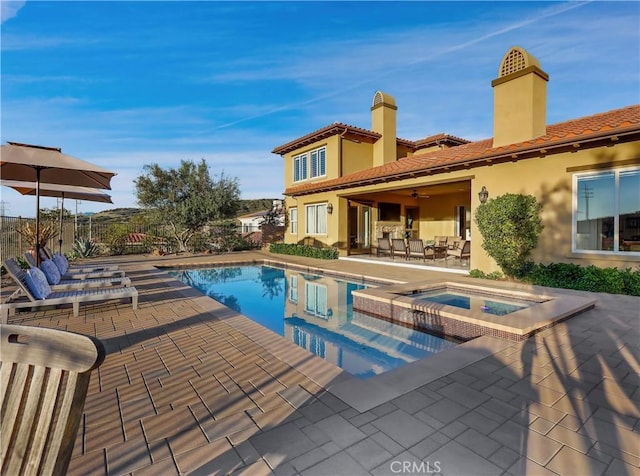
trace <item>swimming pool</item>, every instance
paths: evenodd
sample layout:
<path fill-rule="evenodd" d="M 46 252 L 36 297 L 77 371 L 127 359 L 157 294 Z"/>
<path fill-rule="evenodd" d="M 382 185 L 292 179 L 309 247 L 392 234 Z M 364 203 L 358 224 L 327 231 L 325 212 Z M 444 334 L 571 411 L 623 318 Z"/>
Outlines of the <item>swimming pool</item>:
<path fill-rule="evenodd" d="M 415 330 L 355 311 L 352 306 L 352 292 L 368 286 L 333 277 L 268 266 L 234 266 L 222 267 L 172 270 L 169 274 L 287 339 L 359 378 L 365 378 L 380 374 L 455 346 L 455 342 Z"/>

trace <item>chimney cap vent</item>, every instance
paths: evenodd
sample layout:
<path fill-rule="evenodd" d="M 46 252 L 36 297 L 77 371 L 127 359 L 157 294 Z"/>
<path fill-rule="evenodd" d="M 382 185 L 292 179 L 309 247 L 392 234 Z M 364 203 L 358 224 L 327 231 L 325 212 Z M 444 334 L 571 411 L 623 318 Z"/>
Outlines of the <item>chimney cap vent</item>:
<path fill-rule="evenodd" d="M 372 105 L 372 109 L 379 107 L 383 105 L 392 107 L 397 109 L 396 103 L 394 97 L 388 94 L 381 91 L 376 91 L 373 98 Z"/>
<path fill-rule="evenodd" d="M 540 68 L 540 63 L 535 57 L 522 48 L 514 45 L 504 56 L 500 64 L 498 75 L 500 77 L 504 77 L 518 72 L 532 66 Z"/>

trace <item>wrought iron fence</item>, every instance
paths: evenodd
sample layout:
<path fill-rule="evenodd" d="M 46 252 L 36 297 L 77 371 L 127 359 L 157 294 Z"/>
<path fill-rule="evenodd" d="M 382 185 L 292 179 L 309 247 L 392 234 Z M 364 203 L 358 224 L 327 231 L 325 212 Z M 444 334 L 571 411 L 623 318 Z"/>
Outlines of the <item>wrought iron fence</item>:
<path fill-rule="evenodd" d="M 123 249 L 123 253 L 135 253 L 143 251 L 143 247 L 147 246 L 150 242 L 140 237 L 167 237 L 168 233 L 164 224 L 145 224 L 93 222 L 89 220 L 76 221 L 73 219 L 63 220 L 60 234 L 60 225 L 56 223 L 57 234 L 47 242 L 47 246 L 53 250 L 68 253 L 72 251 L 74 243 L 77 239 L 90 240 L 99 244 L 107 243 L 109 234 L 118 226 L 120 231 L 124 230 L 128 235 Z M 35 219 L 15 217 L 0 216 L 0 262 L 10 257 L 20 257 L 33 246 L 18 230 L 28 222 L 30 226 L 35 227 Z M 170 240 L 166 238 L 163 242 L 165 247 L 170 251 Z"/>

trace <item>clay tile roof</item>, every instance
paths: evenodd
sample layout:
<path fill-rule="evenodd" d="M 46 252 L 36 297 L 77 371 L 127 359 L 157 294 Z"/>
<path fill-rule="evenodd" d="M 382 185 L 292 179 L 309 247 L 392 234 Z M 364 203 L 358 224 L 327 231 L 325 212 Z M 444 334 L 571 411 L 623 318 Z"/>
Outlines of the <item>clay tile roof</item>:
<path fill-rule="evenodd" d="M 612 137 L 622 133 L 640 133 L 640 104 L 547 126 L 547 134 L 533 140 L 493 148 L 493 138 L 468 143 L 454 147 L 418 154 L 379 166 L 363 170 L 344 176 L 328 180 L 303 184 L 288 188 L 284 193 L 288 195 L 296 195 L 332 189 L 343 188 L 379 181 L 397 180 L 421 173 L 435 172 L 444 167 L 470 165 L 475 162 L 484 163 L 488 160 L 517 156 L 526 153 L 541 156 L 541 149 L 568 145 L 599 138 Z"/>
<path fill-rule="evenodd" d="M 282 155 L 309 144 L 337 134 L 348 134 L 352 137 L 357 137 L 364 141 L 370 142 L 374 142 L 380 138 L 380 134 L 369 130 L 341 123 L 337 122 L 324 127 L 273 149 L 272 153 Z"/>
<path fill-rule="evenodd" d="M 440 133 L 415 141 L 416 148 L 421 148 L 441 144 L 458 145 L 465 144 L 470 142 L 469 140 L 454 136 L 444 133 Z"/>

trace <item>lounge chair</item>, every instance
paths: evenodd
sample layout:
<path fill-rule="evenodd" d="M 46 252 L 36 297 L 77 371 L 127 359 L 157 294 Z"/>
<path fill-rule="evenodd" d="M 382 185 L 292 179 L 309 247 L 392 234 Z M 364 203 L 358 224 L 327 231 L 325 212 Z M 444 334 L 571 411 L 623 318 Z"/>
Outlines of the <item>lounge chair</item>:
<path fill-rule="evenodd" d="M 18 298 L 17 293 L 13 293 L 8 300 L 0 305 L 0 323 L 6 323 L 9 316 L 14 314 L 16 309 L 25 308 L 35 309 L 46 306 L 66 304 L 73 304 L 73 316 L 78 316 L 80 303 L 122 299 L 130 299 L 134 310 L 137 309 L 138 297 L 138 292 L 133 286 L 123 287 L 113 287 L 79 290 L 53 291 L 41 270 L 37 268 L 31 268 L 24 275 L 24 279 L 15 280 L 21 290 L 19 301 L 14 299 Z"/>
<path fill-rule="evenodd" d="M 447 250 L 446 261 L 451 256 L 461 261 L 463 259 L 470 259 L 470 241 L 466 240 L 461 240 L 456 242 L 455 248 Z"/>
<path fill-rule="evenodd" d="M 427 258 L 435 260 L 435 252 L 433 247 L 429 247 L 425 245 L 422 239 L 410 238 L 408 241 L 407 250 L 407 254 L 408 258 L 414 258 L 423 259 L 425 262 Z"/>
<path fill-rule="evenodd" d="M 400 238 L 392 238 L 392 259 L 397 255 L 401 256 L 407 259 L 407 246 L 404 239 Z"/>
<path fill-rule="evenodd" d="M 49 259 L 56 260 L 55 256 L 60 256 L 60 257 L 67 268 L 67 272 L 73 273 L 78 272 L 110 271 L 114 271 L 119 269 L 119 266 L 117 264 L 107 265 L 73 265 L 69 263 L 65 255 L 60 253 L 53 253 L 50 249 L 45 247 L 45 248 L 40 250 L 41 259 Z"/>
<path fill-rule="evenodd" d="M 119 277 L 96 278 L 84 279 L 61 279 L 55 284 L 50 284 L 51 290 L 56 292 L 70 290 L 80 290 L 94 288 L 102 288 L 111 286 L 122 287 L 127 287 L 131 285 L 131 280 L 127 277 Z M 26 282 L 26 273 L 13 258 L 8 258 L 3 264 L 8 273 L 16 283 L 22 282 Z M 22 287 L 19 287 L 6 301 L 10 301 L 23 295 Z"/>
<path fill-rule="evenodd" d="M 106 349 L 100 342 L 87 336 L 59 330 L 30 326 L 0 325 L 0 366 L 2 370 L 2 384 L 0 388 L 2 423 L 2 444 L 0 450 L 0 473 L 9 475 L 26 474 L 66 474 L 75 444 L 79 426 L 83 420 L 83 411 L 92 371 L 103 363 Z"/>
<path fill-rule="evenodd" d="M 81 269 L 83 268 L 76 268 L 60 273 L 63 280 L 64 279 L 90 279 L 99 278 L 120 277 L 124 277 L 125 275 L 124 271 L 120 270 L 106 270 L 108 269 L 97 270 L 89 268 Z M 24 258 L 31 267 L 37 267 L 33 256 L 28 252 L 24 254 Z M 56 265 L 60 269 L 57 263 Z"/>
<path fill-rule="evenodd" d="M 387 255 L 391 256 L 392 251 L 391 247 L 391 243 L 388 238 L 378 238 L 377 255 L 378 256 L 383 255 Z"/>

